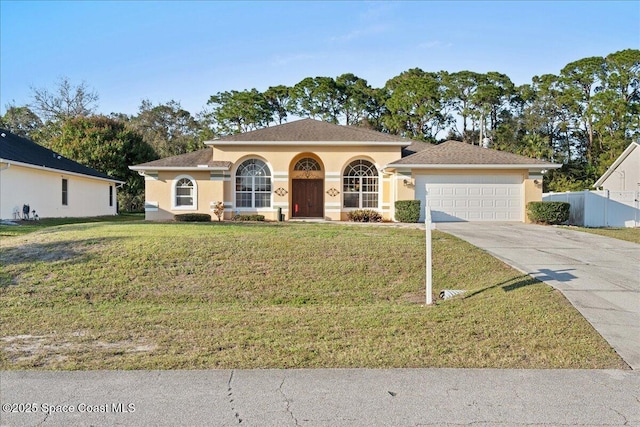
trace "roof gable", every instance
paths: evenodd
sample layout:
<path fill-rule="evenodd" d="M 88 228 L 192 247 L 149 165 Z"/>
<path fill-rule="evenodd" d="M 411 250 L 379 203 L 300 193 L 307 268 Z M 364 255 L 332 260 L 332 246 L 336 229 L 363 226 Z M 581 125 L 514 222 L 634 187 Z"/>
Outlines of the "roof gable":
<path fill-rule="evenodd" d="M 117 182 L 121 182 L 103 173 L 64 157 L 55 152 L 32 141 L 14 134 L 4 129 L 0 129 L 0 159 L 9 162 L 17 162 L 28 165 L 88 176 Z"/>
<path fill-rule="evenodd" d="M 396 136 L 358 127 L 338 125 L 308 118 L 270 127 L 264 128 L 248 132 L 231 135 L 212 141 L 206 141 L 210 146 L 220 142 L 231 141 L 262 142 L 291 142 L 296 141 L 323 142 L 403 142 L 410 146 L 412 141 Z"/>
<path fill-rule="evenodd" d="M 412 166 L 457 165 L 475 165 L 480 166 L 503 165 L 526 166 L 551 166 L 554 164 L 547 162 L 511 153 L 488 148 L 484 148 L 459 141 L 450 140 L 441 144 L 435 145 L 429 145 L 421 150 L 413 154 L 391 163 L 389 166 Z"/>
<path fill-rule="evenodd" d="M 640 143 L 632 142 L 614 162 L 600 178 L 594 183 L 592 187 L 596 188 L 602 186 L 607 179 L 624 161 L 635 149 L 640 148 Z"/>

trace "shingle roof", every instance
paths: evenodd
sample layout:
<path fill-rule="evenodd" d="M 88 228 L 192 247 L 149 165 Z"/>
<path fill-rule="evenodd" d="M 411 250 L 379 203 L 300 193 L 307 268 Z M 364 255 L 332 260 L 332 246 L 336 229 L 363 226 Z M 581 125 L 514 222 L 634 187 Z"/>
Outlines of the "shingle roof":
<path fill-rule="evenodd" d="M 431 146 L 432 144 L 426 142 L 418 141 L 411 141 L 411 145 L 408 146 L 402 149 L 402 157 L 406 157 L 419 152 Z"/>
<path fill-rule="evenodd" d="M 32 165 L 38 167 L 43 167 L 66 172 L 85 175 L 98 178 L 119 182 L 121 182 L 105 174 L 64 157 L 55 152 L 32 141 L 14 134 L 5 129 L 0 129 L 0 157 L 3 161 L 16 162 Z"/>
<path fill-rule="evenodd" d="M 206 148 L 197 151 L 169 157 L 149 162 L 131 167 L 135 169 L 140 168 L 150 168 L 157 167 L 161 168 L 184 167 L 199 167 L 205 165 L 208 167 L 229 168 L 232 162 L 222 161 L 213 161 L 213 148 Z"/>
<path fill-rule="evenodd" d="M 550 163 L 545 161 L 535 159 L 511 153 L 472 145 L 464 142 L 450 140 L 438 145 L 430 145 L 418 152 L 391 163 L 389 166 L 399 165 L 507 165 L 550 165 Z"/>
<path fill-rule="evenodd" d="M 275 126 L 238 134 L 227 136 L 215 141 L 208 141 L 209 145 L 221 141 L 266 141 L 275 142 L 298 141 L 329 141 L 333 142 L 337 141 L 362 142 L 405 142 L 409 146 L 412 141 L 396 136 L 358 127 L 337 125 L 322 121 L 307 118 Z"/>

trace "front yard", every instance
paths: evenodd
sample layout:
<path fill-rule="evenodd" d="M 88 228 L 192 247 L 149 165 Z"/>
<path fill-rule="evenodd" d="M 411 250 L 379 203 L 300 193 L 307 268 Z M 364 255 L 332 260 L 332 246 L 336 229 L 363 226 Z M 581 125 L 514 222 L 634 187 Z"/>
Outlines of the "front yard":
<path fill-rule="evenodd" d="M 576 230 L 618 239 L 640 244 L 640 228 L 596 228 L 574 227 L 570 228 Z"/>
<path fill-rule="evenodd" d="M 258 224 L 97 223 L 64 225 L 0 239 L 0 369 L 193 369 L 216 368 L 409 367 L 576 368 L 622 368 L 627 366 L 559 292 L 514 270 L 480 250 L 449 235 L 434 230 L 434 293 L 444 289 L 467 289 L 465 295 L 424 307 L 424 231 L 390 226 L 354 226 L 334 224 Z"/>

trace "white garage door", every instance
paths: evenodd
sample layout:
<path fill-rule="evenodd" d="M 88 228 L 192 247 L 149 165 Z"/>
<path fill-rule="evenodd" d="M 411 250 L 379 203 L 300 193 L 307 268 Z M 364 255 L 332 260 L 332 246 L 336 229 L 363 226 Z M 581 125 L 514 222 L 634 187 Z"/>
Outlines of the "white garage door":
<path fill-rule="evenodd" d="M 425 189 L 429 194 L 429 201 L 432 212 L 432 221 L 437 222 L 466 221 L 522 221 L 523 205 L 523 196 L 522 175 L 510 175 L 420 175 L 416 177 L 416 199 L 421 200 L 421 221 L 424 221 L 424 211 Z"/>

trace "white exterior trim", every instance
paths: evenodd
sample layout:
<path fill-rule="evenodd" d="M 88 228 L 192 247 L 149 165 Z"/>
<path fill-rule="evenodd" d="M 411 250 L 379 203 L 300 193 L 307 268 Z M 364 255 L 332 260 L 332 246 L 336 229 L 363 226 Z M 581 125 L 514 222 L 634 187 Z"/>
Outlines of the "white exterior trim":
<path fill-rule="evenodd" d="M 404 142 L 400 141 L 386 142 L 388 141 L 230 141 L 214 140 L 212 141 L 205 141 L 204 144 L 211 146 L 258 146 L 262 145 L 275 146 L 298 146 L 302 145 L 307 146 L 320 146 L 324 147 L 331 146 L 364 146 L 387 147 L 406 147 L 410 145 L 411 141 Z"/>
<path fill-rule="evenodd" d="M 167 167 L 161 167 L 139 166 L 129 166 L 129 169 L 132 170 L 141 172 L 150 171 L 228 171 L 231 169 L 228 167 L 181 167 L 177 166 Z"/>
<path fill-rule="evenodd" d="M 390 164 L 385 166 L 383 169 L 393 168 L 405 170 L 420 169 L 481 169 L 526 169 L 532 171 L 538 171 L 550 169 L 556 169 L 562 167 L 562 165 L 548 163 L 550 164 L 482 164 L 478 165 L 470 164 L 402 164 L 396 165 Z"/>

